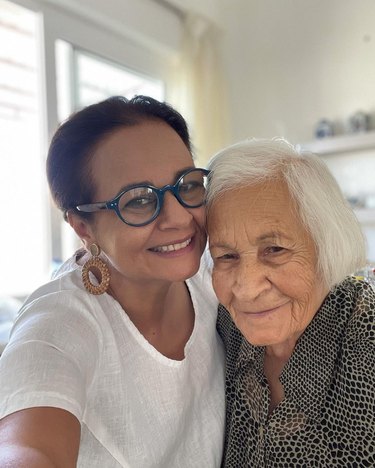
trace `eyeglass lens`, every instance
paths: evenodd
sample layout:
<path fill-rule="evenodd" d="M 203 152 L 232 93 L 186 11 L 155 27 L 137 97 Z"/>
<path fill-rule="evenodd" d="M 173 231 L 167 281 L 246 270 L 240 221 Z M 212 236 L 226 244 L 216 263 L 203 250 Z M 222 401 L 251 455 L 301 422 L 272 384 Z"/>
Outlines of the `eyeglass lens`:
<path fill-rule="evenodd" d="M 138 225 L 145 223 L 153 218 L 159 207 L 159 199 L 156 191 L 150 187 L 135 187 L 126 191 L 119 200 L 118 207 L 122 217 L 127 223 Z M 195 170 L 190 172 L 180 179 L 177 188 L 178 198 L 180 202 L 187 207 L 197 207 L 202 205 L 204 201 L 206 185 L 206 176 L 201 170 Z"/>

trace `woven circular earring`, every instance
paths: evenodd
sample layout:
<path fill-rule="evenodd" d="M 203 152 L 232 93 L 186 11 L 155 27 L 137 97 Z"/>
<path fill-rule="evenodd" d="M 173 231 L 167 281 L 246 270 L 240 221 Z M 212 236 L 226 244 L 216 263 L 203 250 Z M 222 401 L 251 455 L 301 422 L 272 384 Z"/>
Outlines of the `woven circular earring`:
<path fill-rule="evenodd" d="M 90 247 L 90 252 L 92 256 L 89 260 L 86 261 L 82 267 L 82 278 L 83 284 L 86 290 L 90 293 L 94 295 L 98 295 L 102 294 L 106 292 L 109 286 L 110 278 L 110 273 L 108 267 L 104 261 L 99 258 L 101 251 L 100 247 L 96 244 L 92 244 Z M 97 278 L 99 283 L 96 285 L 91 282 L 89 274 L 90 272 Z"/>

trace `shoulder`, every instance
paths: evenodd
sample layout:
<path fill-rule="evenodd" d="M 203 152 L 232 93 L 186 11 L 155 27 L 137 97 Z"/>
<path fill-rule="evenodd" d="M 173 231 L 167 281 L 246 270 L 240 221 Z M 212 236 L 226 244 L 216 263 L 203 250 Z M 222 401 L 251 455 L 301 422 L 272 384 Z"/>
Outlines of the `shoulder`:
<path fill-rule="evenodd" d="M 51 280 L 41 286 L 34 291 L 27 297 L 23 307 L 38 299 L 43 298 L 43 300 L 48 300 L 49 296 L 54 293 L 62 293 L 63 296 L 65 291 L 69 291 L 69 293 L 76 291 L 84 291 L 81 279 L 81 267 L 76 262 L 76 255 L 74 255 L 58 267 L 58 269 L 53 272 Z"/>
<path fill-rule="evenodd" d="M 25 408 L 40 406 L 46 406 L 64 409 L 81 419 L 86 402 L 86 392 L 100 370 L 102 356 L 105 349 L 104 340 L 104 329 L 105 319 L 101 319 L 103 308 L 96 299 L 79 286 L 80 270 L 72 270 L 44 285 L 30 295 L 21 309 L 13 327 L 9 341 L 0 359 L 0 380 L 7 383 L 1 387 L 0 401 L 5 402 L 0 405 L 0 417 Z"/>
<path fill-rule="evenodd" d="M 363 281 L 359 281 L 353 278 L 349 278 L 343 282 L 343 289 L 347 305 L 350 306 L 350 312 L 343 333 L 341 347 L 341 357 L 339 361 L 339 372 L 342 378 L 342 382 L 346 382 L 349 388 L 356 388 L 356 391 L 363 391 L 372 395 L 371 398 L 375 397 L 375 325 L 374 321 L 375 315 L 375 291 L 371 285 Z M 339 309 L 338 313 L 342 313 Z"/>
<path fill-rule="evenodd" d="M 346 288 L 350 291 L 352 303 L 351 312 L 347 324 L 346 335 L 348 340 L 358 344 L 362 343 L 374 347 L 375 345 L 375 290 L 373 286 L 366 282 L 351 278 L 346 281 Z"/>
<path fill-rule="evenodd" d="M 52 275 L 52 279 L 55 279 L 60 277 L 67 273 L 75 270 L 78 269 L 78 261 L 83 258 L 86 252 L 84 249 L 80 249 L 74 253 L 71 257 L 66 260 L 60 265 L 58 267 L 53 273 Z"/>
<path fill-rule="evenodd" d="M 331 386 L 331 392 L 335 391 L 338 411 L 343 415 L 352 415 L 351 420 L 356 421 L 356 431 L 374 433 L 375 402 L 375 327 L 374 323 L 375 303 L 375 291 L 370 284 L 350 278 L 345 281 L 346 294 L 351 297 L 351 310 L 343 332 L 340 353 L 336 362 L 336 386 Z"/>
<path fill-rule="evenodd" d="M 21 312 L 27 309 L 32 308 L 36 309 L 40 307 L 49 307 L 53 306 L 56 310 L 67 310 L 78 307 L 82 311 L 84 310 L 83 306 L 94 310 L 99 305 L 98 296 L 94 296 L 86 291 L 83 285 L 82 278 L 82 269 L 76 260 L 82 257 L 79 250 L 74 256 L 70 258 L 65 262 L 54 272 L 50 281 L 41 286 L 28 296 L 22 307 Z"/>
<path fill-rule="evenodd" d="M 9 345 L 25 342 L 29 340 L 33 341 L 38 340 L 58 347 L 62 349 L 74 351 L 77 342 L 86 344 L 91 350 L 96 349 L 101 345 L 103 336 L 101 319 L 103 307 L 100 302 L 102 300 L 86 292 L 81 284 L 79 268 L 68 271 L 37 289 L 26 300 L 19 312 L 10 335 Z"/>

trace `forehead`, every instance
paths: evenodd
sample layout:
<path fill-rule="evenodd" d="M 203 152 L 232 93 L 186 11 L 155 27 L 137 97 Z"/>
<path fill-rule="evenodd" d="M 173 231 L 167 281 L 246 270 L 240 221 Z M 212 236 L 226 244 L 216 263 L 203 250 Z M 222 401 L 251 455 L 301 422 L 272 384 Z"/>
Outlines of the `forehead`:
<path fill-rule="evenodd" d="M 305 234 L 305 230 L 299 218 L 296 206 L 285 183 L 280 180 L 273 180 L 263 183 L 237 188 L 223 193 L 211 206 L 208 213 L 208 232 L 211 240 L 226 240 L 235 239 L 236 243 L 244 235 L 247 240 L 262 239 L 265 235 L 272 234 L 293 238 Z"/>
<path fill-rule="evenodd" d="M 175 130 L 164 122 L 157 120 L 150 120 L 128 127 L 123 127 L 115 131 L 96 146 L 91 162 L 91 171 L 93 180 L 99 196 L 112 196 L 125 185 L 148 181 L 158 186 L 172 182 L 175 174 L 184 168 L 193 166 L 192 156 L 180 137 Z"/>

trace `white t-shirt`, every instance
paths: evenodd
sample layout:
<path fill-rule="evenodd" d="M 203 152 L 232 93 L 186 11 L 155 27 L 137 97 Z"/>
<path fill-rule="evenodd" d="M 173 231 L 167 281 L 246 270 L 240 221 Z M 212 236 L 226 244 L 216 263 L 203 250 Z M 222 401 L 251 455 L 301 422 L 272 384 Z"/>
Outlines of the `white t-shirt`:
<path fill-rule="evenodd" d="M 217 301 L 211 286 L 211 279 L 207 261 L 203 257 L 198 274 L 186 281 L 195 308 L 195 322 L 193 332 L 185 347 L 185 358 L 181 361 L 172 360 L 159 353 L 139 332 L 119 304 L 108 294 L 97 296 L 86 293 L 81 280 L 81 268 L 71 259 L 57 278 L 39 289 L 28 298 L 14 327 L 9 343 L 0 359 L 0 418 L 19 410 L 32 407 L 49 406 L 65 409 L 75 415 L 81 423 L 81 441 L 77 466 L 88 468 L 147 467 L 174 468 L 207 468 L 220 466 L 223 444 L 225 403 L 224 394 L 224 353 L 222 344 L 216 332 Z"/>

